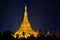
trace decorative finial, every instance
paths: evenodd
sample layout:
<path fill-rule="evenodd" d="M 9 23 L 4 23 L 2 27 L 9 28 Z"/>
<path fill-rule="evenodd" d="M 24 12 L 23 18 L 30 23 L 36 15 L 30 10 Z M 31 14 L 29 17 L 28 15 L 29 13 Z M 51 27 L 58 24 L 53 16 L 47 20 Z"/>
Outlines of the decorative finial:
<path fill-rule="evenodd" d="M 26 3 L 25 5 L 25 9 L 27 9 Z"/>

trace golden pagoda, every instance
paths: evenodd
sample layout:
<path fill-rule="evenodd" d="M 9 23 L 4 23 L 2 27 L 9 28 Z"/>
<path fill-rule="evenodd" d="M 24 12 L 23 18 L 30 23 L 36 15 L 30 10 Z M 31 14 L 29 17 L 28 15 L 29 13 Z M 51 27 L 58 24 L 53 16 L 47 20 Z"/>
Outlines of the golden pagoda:
<path fill-rule="evenodd" d="M 20 27 L 17 31 L 16 33 L 15 31 L 14 37 L 17 38 L 15 37 L 21 38 L 22 37 L 27 38 L 31 36 L 32 35 L 34 35 L 34 37 L 37 37 L 38 33 L 39 32 L 35 32 L 31 27 L 31 25 L 28 19 L 28 17 L 27 6 L 25 5 L 24 13 L 24 17 Z"/>

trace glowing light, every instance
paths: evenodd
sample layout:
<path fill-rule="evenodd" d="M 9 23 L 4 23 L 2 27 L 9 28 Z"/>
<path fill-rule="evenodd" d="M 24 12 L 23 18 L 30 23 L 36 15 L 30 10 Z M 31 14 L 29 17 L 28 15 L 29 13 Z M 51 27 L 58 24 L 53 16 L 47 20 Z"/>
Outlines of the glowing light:
<path fill-rule="evenodd" d="M 38 33 L 34 31 L 31 27 L 31 25 L 29 21 L 28 20 L 28 16 L 27 12 L 28 14 L 27 10 L 27 6 L 25 6 L 24 16 L 23 21 L 21 24 L 21 26 L 18 31 L 14 34 L 15 39 L 16 38 L 18 34 L 18 38 L 24 37 L 27 38 L 31 36 L 29 35 L 34 35 L 34 37 L 37 37 Z"/>

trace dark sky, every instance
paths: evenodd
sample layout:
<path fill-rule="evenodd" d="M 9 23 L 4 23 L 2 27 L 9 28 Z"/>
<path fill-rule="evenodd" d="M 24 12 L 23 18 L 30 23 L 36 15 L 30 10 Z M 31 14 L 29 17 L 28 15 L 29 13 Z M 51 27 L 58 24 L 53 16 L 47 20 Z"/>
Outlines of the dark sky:
<path fill-rule="evenodd" d="M 28 8 L 28 10 L 29 20 L 33 29 L 36 30 L 39 28 L 40 28 L 42 32 L 47 32 L 45 31 L 50 30 L 55 31 L 60 33 L 60 23 L 59 25 L 60 21 L 60 16 L 59 12 L 60 8 L 59 10 L 59 5 L 60 5 L 58 0 L 1 0 L 0 3 L 0 30 L 1 32 L 9 30 L 13 32 L 17 31 L 20 26 L 21 23 L 23 19 L 24 9 L 25 2 L 27 4 Z"/>

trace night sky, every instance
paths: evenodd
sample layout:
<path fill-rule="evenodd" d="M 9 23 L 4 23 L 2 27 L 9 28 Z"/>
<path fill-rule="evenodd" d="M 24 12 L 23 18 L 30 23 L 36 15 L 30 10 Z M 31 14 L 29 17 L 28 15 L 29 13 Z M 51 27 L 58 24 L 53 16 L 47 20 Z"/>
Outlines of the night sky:
<path fill-rule="evenodd" d="M 60 23 L 59 25 L 60 21 L 60 18 L 59 9 L 60 11 L 59 7 L 60 3 L 59 5 L 59 1 L 55 0 L 1 0 L 0 3 L 0 32 L 6 31 L 9 30 L 9 31 L 16 32 L 18 30 L 23 19 L 24 9 L 25 3 L 28 7 L 28 10 L 29 20 L 33 29 L 36 30 L 41 29 L 42 32 L 47 32 L 45 31 L 51 30 L 57 32 L 59 32 L 60 34 Z"/>

